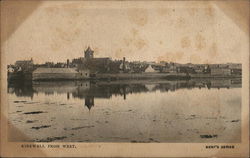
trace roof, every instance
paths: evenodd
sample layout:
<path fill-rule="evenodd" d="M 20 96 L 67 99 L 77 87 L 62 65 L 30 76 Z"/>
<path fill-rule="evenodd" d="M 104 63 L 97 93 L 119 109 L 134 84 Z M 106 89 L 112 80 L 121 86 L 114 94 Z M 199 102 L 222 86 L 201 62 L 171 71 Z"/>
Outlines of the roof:
<path fill-rule="evenodd" d="M 31 60 L 18 60 L 20 61 L 16 61 L 15 64 L 22 64 L 29 63 L 33 63 L 33 61 Z"/>
<path fill-rule="evenodd" d="M 90 47 L 89 45 L 88 47 L 85 51 L 85 52 L 89 52 L 93 53 L 94 52 Z"/>
<path fill-rule="evenodd" d="M 112 59 L 109 58 L 107 57 L 104 58 L 92 58 L 91 60 L 95 62 L 105 62 Z"/>
<path fill-rule="evenodd" d="M 153 69 L 151 65 L 150 65 L 146 68 L 145 72 L 156 72 L 154 68 Z"/>
<path fill-rule="evenodd" d="M 32 73 L 77 73 L 77 71 L 75 69 L 71 68 L 38 68 Z"/>

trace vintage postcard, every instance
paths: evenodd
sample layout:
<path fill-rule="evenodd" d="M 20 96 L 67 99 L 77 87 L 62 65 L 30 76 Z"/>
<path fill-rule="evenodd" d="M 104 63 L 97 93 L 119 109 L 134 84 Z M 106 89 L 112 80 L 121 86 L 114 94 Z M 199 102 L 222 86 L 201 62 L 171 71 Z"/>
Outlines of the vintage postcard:
<path fill-rule="evenodd" d="M 0 157 L 7 157 L 249 157 L 249 0 L 217 0 L 210 1 L 194 0 L 146 1 L 142 0 L 136 1 L 103 0 L 99 1 L 77 0 L 68 1 L 62 0 L 31 1 L 19 0 L 1 0 L 1 7 L 1 144 Z"/>

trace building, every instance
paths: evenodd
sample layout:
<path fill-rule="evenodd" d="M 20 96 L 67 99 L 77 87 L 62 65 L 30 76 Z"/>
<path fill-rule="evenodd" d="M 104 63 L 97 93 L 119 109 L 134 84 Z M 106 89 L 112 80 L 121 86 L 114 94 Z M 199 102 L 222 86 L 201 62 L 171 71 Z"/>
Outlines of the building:
<path fill-rule="evenodd" d="M 33 65 L 33 60 L 31 57 L 31 60 L 20 60 L 15 62 L 15 66 L 24 67 L 24 66 Z"/>
<path fill-rule="evenodd" d="M 15 70 L 13 66 L 12 65 L 8 65 L 7 68 L 7 72 L 13 73 Z"/>
<path fill-rule="evenodd" d="M 15 62 L 15 67 L 17 67 L 17 69 L 24 71 L 31 71 L 32 70 L 34 66 L 32 57 L 31 60 L 20 60 Z"/>
<path fill-rule="evenodd" d="M 80 58 L 73 59 L 71 63 L 73 66 L 73 67 L 77 67 L 79 65 L 83 63 L 84 59 L 84 57 L 78 57 Z"/>
<path fill-rule="evenodd" d="M 93 59 L 94 57 L 94 52 L 89 46 L 84 52 L 84 58 L 87 59 Z"/>
<path fill-rule="evenodd" d="M 205 66 L 203 65 L 195 65 L 193 68 L 195 72 L 195 73 L 199 74 L 204 73 L 205 69 Z"/>
<path fill-rule="evenodd" d="M 82 64 L 78 65 L 78 69 L 80 70 L 82 69 L 86 69 L 91 70 L 89 71 L 93 74 L 98 73 L 104 73 L 109 72 L 109 63 L 111 62 L 110 58 L 95 58 L 88 60 L 84 60 Z"/>
<path fill-rule="evenodd" d="M 37 69 L 33 71 L 32 76 L 32 80 L 73 80 L 77 78 L 77 76 L 78 72 L 74 69 L 70 68 L 37 68 Z"/>
<path fill-rule="evenodd" d="M 146 69 L 145 71 L 146 73 L 150 73 L 157 72 L 155 69 L 154 70 L 150 64 Z"/>
<path fill-rule="evenodd" d="M 163 68 L 162 72 L 167 73 L 176 73 L 177 71 L 177 67 L 175 63 L 166 63 L 164 67 Z"/>
<path fill-rule="evenodd" d="M 242 64 L 228 63 L 230 64 L 228 64 L 230 69 L 242 69 Z"/>
<path fill-rule="evenodd" d="M 129 72 L 130 70 L 130 66 L 128 60 L 127 62 L 124 56 L 122 62 L 119 67 L 119 68 L 121 71 L 119 72 Z"/>
<path fill-rule="evenodd" d="M 235 64 L 231 63 L 233 64 L 229 64 L 229 68 L 231 69 L 231 74 L 234 75 L 242 75 L 242 65 L 240 64 Z"/>
<path fill-rule="evenodd" d="M 195 74 L 196 73 L 194 69 L 195 68 L 184 66 L 178 66 L 177 68 L 177 72 L 180 73 L 193 74 Z"/>
<path fill-rule="evenodd" d="M 231 69 L 231 74 L 234 75 L 242 75 L 242 69 Z"/>
<path fill-rule="evenodd" d="M 227 68 L 211 68 L 211 75 L 214 76 L 226 76 L 231 75 L 231 69 Z"/>
<path fill-rule="evenodd" d="M 77 79 L 87 79 L 91 77 L 90 72 L 88 69 L 80 69 L 82 70 L 78 70 Z"/>
<path fill-rule="evenodd" d="M 110 67 L 111 59 L 107 57 L 105 58 L 94 58 L 94 52 L 89 46 L 84 52 L 84 58 L 73 59 L 72 63 L 70 64 L 77 68 L 78 72 L 80 70 L 89 70 L 91 74 L 101 73 L 105 73 L 110 71 Z"/>

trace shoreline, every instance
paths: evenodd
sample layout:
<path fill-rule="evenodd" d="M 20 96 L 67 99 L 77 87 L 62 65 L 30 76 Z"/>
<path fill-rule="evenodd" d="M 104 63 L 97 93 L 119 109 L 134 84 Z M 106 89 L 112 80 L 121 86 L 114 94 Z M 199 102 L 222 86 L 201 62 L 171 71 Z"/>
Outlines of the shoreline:
<path fill-rule="evenodd" d="M 55 78 L 49 78 L 33 79 L 32 75 L 26 75 L 28 76 L 23 75 L 19 76 L 8 76 L 8 82 L 25 81 L 79 81 L 83 80 L 90 81 L 105 81 L 134 80 L 181 80 L 202 79 L 240 79 L 243 77 L 240 75 L 221 75 L 201 74 L 195 74 L 175 73 L 126 73 L 117 73 L 115 74 L 98 74 L 97 73 L 95 77 L 81 78 L 76 77 L 70 78 L 61 77 Z"/>

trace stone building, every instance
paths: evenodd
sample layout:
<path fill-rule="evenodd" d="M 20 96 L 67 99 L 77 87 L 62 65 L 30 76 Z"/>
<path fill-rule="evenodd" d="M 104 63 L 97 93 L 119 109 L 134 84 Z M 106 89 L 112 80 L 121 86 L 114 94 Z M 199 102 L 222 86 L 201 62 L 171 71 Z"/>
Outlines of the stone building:
<path fill-rule="evenodd" d="M 20 60 L 15 62 L 15 67 L 20 70 L 23 71 L 32 71 L 33 67 L 34 68 L 33 60 L 31 57 L 31 60 Z"/>
<path fill-rule="evenodd" d="M 71 68 L 37 68 L 37 69 L 33 71 L 32 76 L 32 80 L 72 80 L 76 79 L 78 72 Z"/>
<path fill-rule="evenodd" d="M 100 73 L 104 73 L 109 72 L 110 68 L 109 67 L 110 62 L 111 64 L 111 59 L 107 57 L 103 58 L 95 58 L 94 56 L 94 52 L 89 46 L 84 52 L 84 58 L 73 59 L 72 64 L 73 65 L 77 68 L 78 71 L 83 70 L 89 70 L 91 74 Z"/>
<path fill-rule="evenodd" d="M 87 59 L 93 59 L 94 57 L 94 52 L 89 46 L 84 52 L 84 58 Z"/>

